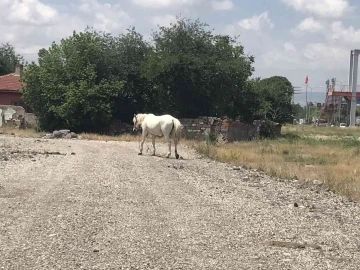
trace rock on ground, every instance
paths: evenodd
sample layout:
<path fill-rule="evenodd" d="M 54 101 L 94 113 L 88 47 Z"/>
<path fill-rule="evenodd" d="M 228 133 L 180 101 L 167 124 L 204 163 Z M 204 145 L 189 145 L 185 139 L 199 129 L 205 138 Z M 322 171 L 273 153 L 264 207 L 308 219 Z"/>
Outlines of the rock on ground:
<path fill-rule="evenodd" d="M 0 135 L 0 147 L 7 159 L 0 159 L 2 174 L 0 181 L 0 269 L 274 269 L 358 269 L 360 262 L 360 226 L 360 205 L 323 189 L 318 184 L 305 187 L 298 181 L 288 181 L 271 178 L 259 172 L 237 168 L 200 157 L 192 150 L 180 145 L 179 150 L 182 160 L 168 159 L 158 156 L 152 157 L 144 151 L 144 156 L 137 156 L 138 143 L 68 140 L 38 140 Z M 167 151 L 167 144 L 156 143 L 157 153 L 164 156 Z"/>

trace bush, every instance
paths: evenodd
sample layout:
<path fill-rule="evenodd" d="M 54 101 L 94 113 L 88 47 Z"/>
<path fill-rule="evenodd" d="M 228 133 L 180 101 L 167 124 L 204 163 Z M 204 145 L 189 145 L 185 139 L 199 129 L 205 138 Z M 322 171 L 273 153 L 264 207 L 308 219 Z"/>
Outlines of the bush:
<path fill-rule="evenodd" d="M 207 144 L 215 145 L 218 141 L 217 136 L 215 133 L 210 131 L 211 132 L 207 133 L 205 139 Z"/>
<path fill-rule="evenodd" d="M 272 121 L 266 120 L 260 125 L 259 133 L 259 137 L 262 139 L 268 138 L 273 139 L 276 137 L 275 126 L 275 125 Z"/>

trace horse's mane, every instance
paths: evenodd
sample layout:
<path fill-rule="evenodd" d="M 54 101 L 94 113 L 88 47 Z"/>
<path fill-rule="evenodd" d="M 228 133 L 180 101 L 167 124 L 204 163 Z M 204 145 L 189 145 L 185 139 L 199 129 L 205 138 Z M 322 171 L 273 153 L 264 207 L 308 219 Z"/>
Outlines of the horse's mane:
<path fill-rule="evenodd" d="M 141 124 L 144 120 L 147 114 L 145 113 L 140 113 L 136 115 L 136 118 L 139 124 Z"/>

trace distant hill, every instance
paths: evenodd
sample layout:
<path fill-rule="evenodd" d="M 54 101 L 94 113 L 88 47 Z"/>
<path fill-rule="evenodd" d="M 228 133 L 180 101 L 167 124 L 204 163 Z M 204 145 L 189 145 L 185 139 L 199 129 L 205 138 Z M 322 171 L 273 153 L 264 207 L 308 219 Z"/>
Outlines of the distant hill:
<path fill-rule="evenodd" d="M 312 92 L 311 94 L 309 90 L 307 97 L 308 101 L 308 102 L 319 103 L 323 103 L 325 102 L 326 94 L 325 92 Z M 302 92 L 298 94 L 295 94 L 294 101 L 295 103 L 299 103 L 303 106 L 306 105 L 306 93 L 304 92 Z"/>

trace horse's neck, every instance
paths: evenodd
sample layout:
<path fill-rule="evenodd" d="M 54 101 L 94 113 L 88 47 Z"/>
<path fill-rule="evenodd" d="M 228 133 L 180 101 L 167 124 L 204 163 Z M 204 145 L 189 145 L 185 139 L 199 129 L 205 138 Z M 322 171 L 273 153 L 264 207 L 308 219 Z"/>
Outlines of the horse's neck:
<path fill-rule="evenodd" d="M 147 115 L 148 114 L 140 114 L 139 113 L 138 118 L 139 123 L 142 123 Z"/>

